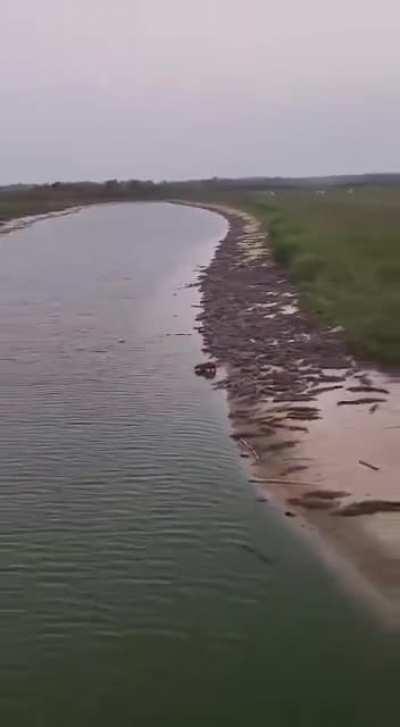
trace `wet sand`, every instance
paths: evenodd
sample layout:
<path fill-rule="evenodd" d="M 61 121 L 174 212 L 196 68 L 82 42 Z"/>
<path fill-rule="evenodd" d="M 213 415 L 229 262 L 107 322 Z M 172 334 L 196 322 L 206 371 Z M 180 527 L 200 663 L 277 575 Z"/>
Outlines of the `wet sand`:
<path fill-rule="evenodd" d="M 356 360 L 348 352 L 341 328 L 325 328 L 308 312 L 299 307 L 296 290 L 283 270 L 272 259 L 267 237 L 257 220 L 245 213 L 218 205 L 200 205 L 219 212 L 227 218 L 230 226 L 226 238 L 221 242 L 209 267 L 201 271 L 197 283 L 202 293 L 203 311 L 197 316 L 198 328 L 204 339 L 204 355 L 216 362 L 218 373 L 213 385 L 226 390 L 229 404 L 232 434 L 249 466 L 250 480 L 261 503 L 276 509 L 307 537 L 315 541 L 320 551 L 346 580 L 350 587 L 364 594 L 389 624 L 400 624 L 400 375 L 383 373 Z"/>

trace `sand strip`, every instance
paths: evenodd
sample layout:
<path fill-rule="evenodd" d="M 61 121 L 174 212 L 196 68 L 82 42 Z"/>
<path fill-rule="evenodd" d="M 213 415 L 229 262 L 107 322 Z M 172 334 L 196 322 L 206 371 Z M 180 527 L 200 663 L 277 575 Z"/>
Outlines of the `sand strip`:
<path fill-rule="evenodd" d="M 246 213 L 220 205 L 197 205 L 221 213 L 229 221 L 229 230 L 207 270 L 200 272 L 197 282 L 202 294 L 203 311 L 196 318 L 204 340 L 204 354 L 212 359 L 225 374 L 215 385 L 226 390 L 233 436 L 249 464 L 249 474 L 258 497 L 268 507 L 276 507 L 283 517 L 290 517 L 294 527 L 318 543 L 319 551 L 346 576 L 346 581 L 369 598 L 390 623 L 400 624 L 400 376 L 386 374 L 353 359 L 346 347 L 341 327 L 323 328 L 310 313 L 299 308 L 296 288 L 291 284 L 285 271 L 273 261 L 268 240 L 258 221 Z"/>

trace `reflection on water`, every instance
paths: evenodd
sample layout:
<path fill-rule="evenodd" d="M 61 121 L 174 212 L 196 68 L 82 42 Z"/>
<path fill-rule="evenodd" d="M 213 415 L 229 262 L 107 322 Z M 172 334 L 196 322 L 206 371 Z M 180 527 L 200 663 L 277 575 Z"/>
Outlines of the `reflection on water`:
<path fill-rule="evenodd" d="M 382 714 L 389 718 L 398 703 L 395 682 L 400 659 L 397 636 L 379 632 L 359 606 L 353 604 L 311 552 L 267 507 L 256 500 L 227 431 L 224 397 L 193 375 L 193 365 L 201 359 L 201 341 L 193 329 L 196 290 L 184 288 L 196 265 L 206 263 L 226 227 L 222 218 L 204 211 L 158 204 L 93 207 L 73 216 L 47 220 L 0 238 L 0 389 L 1 397 L 0 520 L 1 592 L 0 615 L 0 712 L 4 725 L 120 725 L 187 724 L 375 725 Z"/>

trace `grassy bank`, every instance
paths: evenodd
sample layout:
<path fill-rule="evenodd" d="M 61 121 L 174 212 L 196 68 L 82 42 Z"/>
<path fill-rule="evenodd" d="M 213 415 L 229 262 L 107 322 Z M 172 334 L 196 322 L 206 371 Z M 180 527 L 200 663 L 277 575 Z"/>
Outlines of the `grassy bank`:
<path fill-rule="evenodd" d="M 44 214 L 61 210 L 74 205 L 66 200 L 26 199 L 18 199 L 4 200 L 0 199 L 0 229 L 3 222 L 21 217 L 39 214 Z"/>
<path fill-rule="evenodd" d="M 400 188 L 384 188 L 364 187 L 350 192 L 346 189 L 328 191 L 324 194 L 299 191 L 281 191 L 274 196 L 265 192 L 247 198 L 245 206 L 264 221 L 269 231 L 276 259 L 286 267 L 299 288 L 303 304 L 310 308 L 326 323 L 343 326 L 352 349 L 358 354 L 389 365 L 400 365 Z"/>

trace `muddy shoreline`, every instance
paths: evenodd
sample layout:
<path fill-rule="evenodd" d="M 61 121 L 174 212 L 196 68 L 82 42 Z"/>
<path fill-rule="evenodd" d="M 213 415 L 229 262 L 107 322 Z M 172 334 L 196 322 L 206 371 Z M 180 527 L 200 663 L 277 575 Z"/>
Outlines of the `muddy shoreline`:
<path fill-rule="evenodd" d="M 283 269 L 273 261 L 267 236 L 256 219 L 244 212 L 219 205 L 198 204 L 224 216 L 229 224 L 227 235 L 220 243 L 208 268 L 201 270 L 196 283 L 201 292 L 203 309 L 197 316 L 197 329 L 203 336 L 205 361 L 215 362 L 217 373 L 212 385 L 226 391 L 233 437 L 248 463 L 250 481 L 260 502 L 275 508 L 297 528 L 318 543 L 319 551 L 346 576 L 347 583 L 364 592 L 393 622 L 400 623 L 400 487 L 396 478 L 400 462 L 400 378 L 388 375 L 354 360 L 347 348 L 340 327 L 325 328 L 308 312 L 300 309 L 296 290 Z"/>

